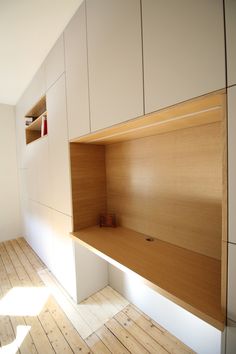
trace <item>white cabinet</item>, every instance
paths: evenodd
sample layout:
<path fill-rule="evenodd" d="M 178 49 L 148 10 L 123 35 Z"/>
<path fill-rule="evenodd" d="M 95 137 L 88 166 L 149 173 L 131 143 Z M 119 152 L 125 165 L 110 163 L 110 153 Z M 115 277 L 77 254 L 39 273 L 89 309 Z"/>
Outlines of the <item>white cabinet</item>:
<path fill-rule="evenodd" d="M 64 33 L 65 47 L 66 84 L 67 92 L 67 104 L 68 120 L 69 140 L 86 134 L 90 132 L 89 102 L 88 89 L 88 77 L 86 31 L 86 25 L 85 2 L 83 2 L 79 9 L 71 20 Z"/>
<path fill-rule="evenodd" d="M 235 217 L 236 209 L 236 162 L 235 158 L 236 144 L 236 86 L 235 86 L 228 89 L 228 166 L 229 186 L 228 184 L 229 192 L 228 198 L 229 200 L 229 241 L 236 243 L 236 221 Z"/>
<path fill-rule="evenodd" d="M 50 172 L 49 155 L 48 138 L 46 135 L 45 137 L 41 139 L 37 142 L 38 146 L 38 148 L 37 155 L 38 153 L 37 162 L 37 180 L 38 200 L 41 204 L 51 207 L 51 185 Z"/>
<path fill-rule="evenodd" d="M 34 142 L 26 146 L 27 164 L 28 165 L 27 172 L 27 183 L 28 195 L 30 199 L 41 203 L 46 206 L 51 207 L 51 184 L 49 159 L 48 138 L 46 135 L 45 137 Z"/>
<path fill-rule="evenodd" d="M 228 317 L 232 320 L 236 321 L 236 245 L 234 244 L 229 244 L 228 247 Z"/>
<path fill-rule="evenodd" d="M 226 344 L 226 354 L 235 354 L 236 350 L 236 322 L 230 321 L 228 321 L 227 326 Z"/>
<path fill-rule="evenodd" d="M 35 103 L 39 101 L 41 97 L 45 95 L 46 88 L 45 83 L 45 68 L 44 63 L 43 63 L 34 76 L 32 80 L 21 98 L 21 105 L 24 106 L 24 113 L 23 117 L 35 104 Z"/>
<path fill-rule="evenodd" d="M 225 87 L 225 65 L 224 42 L 223 5 L 221 0 L 181 0 L 177 1 L 169 0 L 142 0 L 143 36 L 144 74 L 145 113 L 148 113 L 207 93 Z"/>
<path fill-rule="evenodd" d="M 78 240 L 74 240 L 75 254 L 76 268 L 77 290 L 77 299 L 78 303 L 79 303 L 90 296 L 103 288 L 108 285 L 108 263 L 100 257 L 96 255 L 92 252 L 83 246 L 79 244 Z"/>
<path fill-rule="evenodd" d="M 139 116 L 143 114 L 143 97 L 142 64 L 141 27 L 140 0 L 101 0 L 97 1 L 91 0 L 87 0 L 87 25 L 88 47 L 89 79 L 91 126 L 92 131 L 97 130 Z"/>
<path fill-rule="evenodd" d="M 28 214 L 27 227 L 28 231 L 27 240 L 31 246 L 47 266 L 51 268 L 52 257 L 54 251 L 52 243 L 52 210 L 38 203 L 33 201 L 29 201 L 28 206 Z"/>
<path fill-rule="evenodd" d="M 228 84 L 229 86 L 235 84 L 236 84 L 236 1 L 234 0 L 225 0 L 225 5 L 226 27 L 226 38 L 227 60 L 227 66 Z"/>
<path fill-rule="evenodd" d="M 64 71 L 65 67 L 64 62 L 64 46 L 63 35 L 61 35 L 53 47 L 45 60 L 45 71 L 46 85 L 46 89 L 47 89 L 53 84 L 54 84 L 57 79 L 61 76 Z"/>
<path fill-rule="evenodd" d="M 50 176 L 52 183 L 52 194 L 51 207 L 57 210 L 68 215 L 71 215 L 71 191 L 70 170 L 69 153 L 68 132 L 67 127 L 66 104 L 65 81 L 65 77 L 63 74 L 47 92 L 48 129 L 49 153 L 50 158 L 49 162 L 50 166 Z"/>
<path fill-rule="evenodd" d="M 75 265 L 74 246 L 69 234 L 72 230 L 72 222 L 71 217 L 58 212 L 52 209 L 53 240 L 53 255 L 52 253 L 53 262 L 51 270 L 61 284 L 72 297 L 76 300 L 76 288 Z"/>

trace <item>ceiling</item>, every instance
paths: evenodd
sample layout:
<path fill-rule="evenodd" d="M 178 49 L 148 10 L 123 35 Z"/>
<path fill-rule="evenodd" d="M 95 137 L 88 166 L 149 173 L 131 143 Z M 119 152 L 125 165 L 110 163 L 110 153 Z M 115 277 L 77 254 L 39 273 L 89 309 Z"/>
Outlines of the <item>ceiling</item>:
<path fill-rule="evenodd" d="M 51 48 L 82 1 L 83 0 L 0 0 L 0 95 L 0 103 L 15 105 L 20 97 L 45 58 Z"/>

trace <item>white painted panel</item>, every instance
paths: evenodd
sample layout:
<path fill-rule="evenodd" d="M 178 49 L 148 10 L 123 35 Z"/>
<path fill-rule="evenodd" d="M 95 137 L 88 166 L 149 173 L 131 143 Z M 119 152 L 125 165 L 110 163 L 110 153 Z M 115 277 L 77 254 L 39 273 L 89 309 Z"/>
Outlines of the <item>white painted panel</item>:
<path fill-rule="evenodd" d="M 64 71 L 65 67 L 64 62 L 64 46 L 63 35 L 61 35 L 53 47 L 45 60 L 45 69 L 46 87 L 46 91 L 52 84 L 56 83 L 55 82 L 61 75 Z"/>
<path fill-rule="evenodd" d="M 236 30 L 236 1 L 234 0 L 225 0 L 225 4 L 226 24 L 226 33 L 227 63 L 228 85 L 231 85 L 236 84 Z"/>
<path fill-rule="evenodd" d="M 34 201 L 29 201 L 28 205 L 27 218 L 27 222 L 28 234 L 26 235 L 26 239 L 34 250 L 46 265 L 51 268 L 52 259 L 54 252 L 52 241 L 52 210 Z"/>
<path fill-rule="evenodd" d="M 38 150 L 37 165 L 38 187 L 37 185 L 38 193 L 38 201 L 43 204 L 50 207 L 51 205 L 51 195 L 52 185 L 50 177 L 49 151 L 48 142 L 48 138 L 46 135 L 45 137 L 41 139 L 37 142 L 38 146 Z"/>
<path fill-rule="evenodd" d="M 229 244 L 228 247 L 228 317 L 233 320 L 236 321 L 236 245 L 232 244 Z"/>
<path fill-rule="evenodd" d="M 141 29 L 140 0 L 103 0 L 97 1 L 91 0 L 87 0 L 88 57 L 89 69 L 90 106 L 91 118 L 91 131 L 99 129 L 139 116 L 143 114 L 143 93 L 142 70 Z"/>
<path fill-rule="evenodd" d="M 68 293 L 76 300 L 76 283 L 75 266 L 74 247 L 73 242 L 69 234 L 72 230 L 72 221 L 70 217 L 54 210 L 53 211 L 53 263 L 51 269 L 53 273 L 58 280 Z"/>
<path fill-rule="evenodd" d="M 236 216 L 235 218 L 236 212 L 236 161 L 235 157 L 236 147 L 236 86 L 228 89 L 228 164 L 229 186 L 228 184 L 229 192 L 228 198 L 229 200 L 229 241 L 236 243 Z"/>
<path fill-rule="evenodd" d="M 24 108 L 25 110 L 24 115 L 39 101 L 41 97 L 45 95 L 46 90 L 45 81 L 45 68 L 44 63 L 43 63 L 34 76 L 32 80 L 23 95 L 21 99 L 22 100 L 24 101 Z"/>
<path fill-rule="evenodd" d="M 104 260 L 90 251 L 84 247 L 74 240 L 75 252 L 76 267 L 77 287 L 77 299 L 78 303 L 82 301 L 103 288 L 108 285 L 108 263 Z"/>
<path fill-rule="evenodd" d="M 226 343 L 226 354 L 235 354 L 236 352 L 236 322 L 230 321 L 228 321 L 227 326 Z"/>
<path fill-rule="evenodd" d="M 140 278 L 133 273 L 126 273 L 111 265 L 109 265 L 109 285 L 121 294 L 145 313 L 199 354 L 221 354 L 221 332 L 184 309 L 164 297 L 145 285 Z"/>
<path fill-rule="evenodd" d="M 66 110 L 65 77 L 63 74 L 58 81 L 48 90 L 47 95 L 48 126 L 48 133 L 50 164 L 50 176 L 52 183 L 52 207 L 57 210 L 71 216 L 72 211 L 71 202 L 70 172 L 69 151 L 68 134 Z"/>
<path fill-rule="evenodd" d="M 39 201 L 38 178 L 39 178 L 38 173 L 39 150 L 39 141 L 34 141 L 34 142 L 27 145 L 26 150 L 28 162 L 27 175 L 27 182 L 29 199 L 36 201 Z"/>
<path fill-rule="evenodd" d="M 69 139 L 75 138 L 81 136 L 90 132 L 89 102 L 88 89 L 88 71 L 87 62 L 86 23 L 85 2 L 83 2 L 79 9 L 71 20 L 64 33 L 65 47 L 66 82 L 67 100 L 68 121 L 69 135 Z"/>
<path fill-rule="evenodd" d="M 143 29 L 144 51 L 144 81 L 145 103 L 145 114 L 203 94 L 225 87 L 224 27 L 223 22 L 223 5 L 222 0 L 181 0 L 177 1 L 169 0 L 142 0 Z"/>

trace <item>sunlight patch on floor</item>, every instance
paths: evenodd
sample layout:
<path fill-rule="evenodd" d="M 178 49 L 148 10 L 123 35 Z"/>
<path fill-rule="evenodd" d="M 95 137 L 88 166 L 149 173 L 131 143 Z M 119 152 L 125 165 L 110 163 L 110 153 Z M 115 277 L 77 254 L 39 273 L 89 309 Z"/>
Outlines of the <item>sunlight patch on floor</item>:
<path fill-rule="evenodd" d="M 0 301 L 0 316 L 35 316 L 39 315 L 49 297 L 49 292 L 47 288 L 43 287 L 13 287 Z"/>
<path fill-rule="evenodd" d="M 6 345 L 1 348 L 0 349 L 0 354 L 13 354 L 17 352 L 23 342 L 25 338 L 29 332 L 32 326 L 20 325 L 16 327 L 16 337 L 14 341 L 9 344 Z"/>

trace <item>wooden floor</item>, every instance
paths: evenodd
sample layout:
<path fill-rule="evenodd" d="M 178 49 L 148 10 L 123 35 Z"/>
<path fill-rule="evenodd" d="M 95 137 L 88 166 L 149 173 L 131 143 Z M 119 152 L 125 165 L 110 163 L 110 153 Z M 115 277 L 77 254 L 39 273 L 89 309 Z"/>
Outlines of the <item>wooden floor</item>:
<path fill-rule="evenodd" d="M 50 274 L 45 266 L 22 237 L 18 239 L 1 243 L 0 245 L 0 353 L 8 354 L 17 353 L 27 354 L 34 353 L 44 354 L 57 353 L 96 353 L 100 354 L 113 353 L 132 353 L 136 354 L 143 353 L 194 353 L 190 349 L 132 305 L 112 289 L 108 287 L 86 300 L 68 316 L 67 312 L 72 310 L 67 308 L 64 312 L 58 304 L 60 299 L 60 288 L 57 296 L 42 281 L 42 274 Z M 72 316 L 71 321 L 68 319 Z"/>

